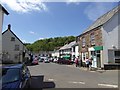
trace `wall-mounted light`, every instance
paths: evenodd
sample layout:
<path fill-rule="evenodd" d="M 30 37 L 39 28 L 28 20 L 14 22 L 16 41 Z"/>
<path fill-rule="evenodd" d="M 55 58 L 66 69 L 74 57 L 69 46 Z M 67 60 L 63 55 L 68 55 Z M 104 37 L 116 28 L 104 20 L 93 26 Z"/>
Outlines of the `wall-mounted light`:
<path fill-rule="evenodd" d="M 113 49 L 117 49 L 116 48 L 113 44 L 112 47 Z"/>

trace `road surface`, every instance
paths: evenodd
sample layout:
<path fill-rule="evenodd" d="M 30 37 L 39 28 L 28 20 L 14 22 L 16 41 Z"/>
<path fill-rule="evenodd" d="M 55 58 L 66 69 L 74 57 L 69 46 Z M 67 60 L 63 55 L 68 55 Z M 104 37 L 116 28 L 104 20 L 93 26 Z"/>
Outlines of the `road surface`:
<path fill-rule="evenodd" d="M 30 70 L 30 72 L 32 76 L 32 86 L 30 87 L 35 88 L 45 88 L 43 89 L 52 88 L 117 88 L 118 86 L 118 71 L 114 70 L 116 71 L 105 71 L 101 72 L 91 71 L 83 70 L 82 68 L 82 70 L 78 67 L 76 67 L 72 65 L 61 65 L 53 63 L 39 63 L 39 65 L 29 66 L 28 66 Z"/>

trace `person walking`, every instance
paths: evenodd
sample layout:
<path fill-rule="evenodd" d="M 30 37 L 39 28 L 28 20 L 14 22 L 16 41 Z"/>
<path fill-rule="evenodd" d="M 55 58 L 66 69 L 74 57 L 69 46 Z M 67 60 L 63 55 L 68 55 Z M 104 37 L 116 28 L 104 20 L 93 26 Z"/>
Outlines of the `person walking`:
<path fill-rule="evenodd" d="M 87 70 L 89 70 L 89 59 L 87 57 L 85 61 L 87 62 L 85 62 L 86 64 Z"/>
<path fill-rule="evenodd" d="M 92 56 L 89 60 L 89 70 L 91 70 L 92 62 L 93 58 L 92 60 Z"/>
<path fill-rule="evenodd" d="M 79 65 L 79 62 L 77 57 L 75 61 L 76 67 L 80 66 Z"/>

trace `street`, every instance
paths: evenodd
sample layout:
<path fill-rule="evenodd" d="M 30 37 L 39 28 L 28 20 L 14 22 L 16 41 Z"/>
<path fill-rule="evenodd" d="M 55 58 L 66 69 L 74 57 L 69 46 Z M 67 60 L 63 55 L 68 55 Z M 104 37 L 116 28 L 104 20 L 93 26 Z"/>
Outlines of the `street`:
<path fill-rule="evenodd" d="M 34 88 L 41 88 L 45 89 L 52 88 L 117 88 L 118 86 L 118 72 L 117 70 L 111 71 L 105 71 L 101 72 L 93 71 L 82 70 L 78 67 L 76 67 L 72 65 L 61 65 L 54 63 L 39 63 L 39 65 L 29 66 L 28 67 L 30 70 L 32 77 L 32 83 L 31 87 Z"/>

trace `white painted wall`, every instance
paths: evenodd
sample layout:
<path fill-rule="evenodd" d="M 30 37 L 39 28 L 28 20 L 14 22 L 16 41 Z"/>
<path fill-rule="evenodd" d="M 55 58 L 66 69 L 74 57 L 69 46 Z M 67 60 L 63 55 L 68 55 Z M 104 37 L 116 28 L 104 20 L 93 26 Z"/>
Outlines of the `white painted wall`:
<path fill-rule="evenodd" d="M 16 61 L 14 62 L 18 62 L 19 61 L 14 59 L 15 54 L 20 54 L 20 53 L 23 54 L 20 52 L 24 50 L 24 47 L 22 43 L 14 36 L 13 35 L 9 30 L 7 32 L 3 34 L 2 39 L 3 50 L 1 51 L 5 52 L 9 52 L 8 53 L 10 57 L 9 56 L 10 60 Z M 15 51 L 15 46 L 16 44 L 20 45 L 20 51 Z M 15 37 L 15 41 L 11 41 L 11 37 Z M 22 60 L 22 56 L 21 54 L 20 58 L 21 62 Z"/>
<path fill-rule="evenodd" d="M 2 7 L 0 5 L 0 62 L 2 59 L 2 30 L 3 20 L 4 14 L 2 10 Z"/>
<path fill-rule="evenodd" d="M 103 44 L 103 60 L 104 60 L 102 65 L 103 67 L 104 63 L 108 63 L 108 49 L 113 49 L 112 45 L 113 47 L 113 45 L 118 49 L 119 48 L 120 49 L 119 45 L 120 46 L 119 44 L 118 46 L 118 39 L 120 42 L 118 35 L 118 31 L 120 32 L 120 30 L 118 30 L 118 18 L 118 13 L 114 15 L 108 22 L 103 25 L 102 30 Z M 119 13 L 120 15 L 120 12 Z M 119 19 L 120 21 L 120 18 Z M 114 61 L 113 62 L 114 64 Z"/>
<path fill-rule="evenodd" d="M 118 25 L 119 23 L 118 30 L 118 47 L 120 50 L 120 14 L 118 14 Z M 120 12 L 120 11 L 119 10 L 119 12 Z"/>
<path fill-rule="evenodd" d="M 59 57 L 59 51 L 56 51 L 52 53 L 52 57 L 56 57 L 54 56 Z"/>
<path fill-rule="evenodd" d="M 75 57 L 78 57 L 79 55 L 79 46 L 75 46 Z"/>

